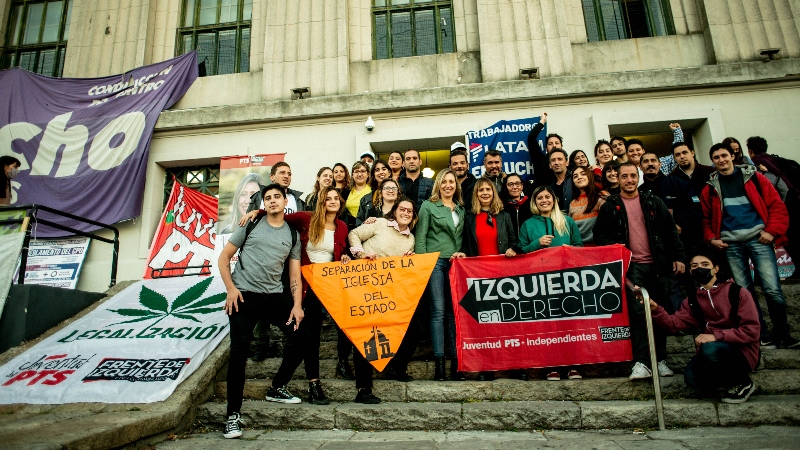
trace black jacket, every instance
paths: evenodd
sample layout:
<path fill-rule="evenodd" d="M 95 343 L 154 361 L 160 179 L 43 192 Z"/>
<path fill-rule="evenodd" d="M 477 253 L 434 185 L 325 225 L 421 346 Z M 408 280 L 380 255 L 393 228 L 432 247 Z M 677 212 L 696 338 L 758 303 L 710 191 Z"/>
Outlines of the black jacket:
<path fill-rule="evenodd" d="M 555 174 L 550 170 L 548 156 L 542 150 L 537 139 L 538 135 L 545 126 L 540 122 L 533 126 L 528 136 L 527 141 L 529 156 L 534 172 L 533 184 L 532 188 L 544 185 L 552 185 L 556 183 Z"/>
<path fill-rule="evenodd" d="M 653 259 L 658 273 L 663 276 L 669 276 L 672 272 L 672 262 L 677 261 L 685 262 L 684 248 L 672 217 L 663 201 L 648 191 L 639 191 L 639 199 L 641 204 Z M 618 194 L 607 197 L 606 202 L 602 205 L 593 230 L 594 242 L 597 246 L 616 244 L 623 244 L 629 248 L 628 222 L 627 215 L 623 201 Z"/>
<path fill-rule="evenodd" d="M 356 226 L 360 226 L 366 219 L 372 217 L 379 218 L 384 217 L 382 209 L 378 207 L 373 203 L 372 198 L 372 194 L 364 196 L 361 200 L 359 208 L 356 219 Z"/>
<path fill-rule="evenodd" d="M 465 179 L 461 184 L 462 199 L 464 207 L 468 210 L 471 209 L 471 204 L 474 187 L 477 180 L 475 176 L 468 172 Z"/>
<path fill-rule="evenodd" d="M 529 219 L 533 215 L 530 209 L 530 197 L 527 197 L 523 202 L 517 205 L 509 203 L 508 201 L 504 201 L 504 210 L 509 216 L 517 236 L 519 236 L 520 229 L 523 223 Z"/>
<path fill-rule="evenodd" d="M 525 253 L 518 247 L 517 234 L 515 231 L 510 217 L 505 211 L 501 211 L 498 215 L 492 217 L 498 232 L 498 247 L 500 254 L 504 254 L 510 247 L 518 254 Z M 465 221 L 462 237 L 462 245 L 461 252 L 469 256 L 478 256 L 478 246 L 476 234 L 476 215 L 471 212 L 466 212 Z"/>
<path fill-rule="evenodd" d="M 702 241 L 702 211 L 699 196 L 686 181 L 676 176 L 665 176 L 660 171 L 654 180 L 645 179 L 639 190 L 648 190 L 663 201 L 668 209 L 672 211 L 673 218 L 676 224 L 681 227 L 681 240 L 686 244 L 690 242 L 698 246 Z"/>
<path fill-rule="evenodd" d="M 676 167 L 670 174 L 671 177 L 677 177 L 687 182 L 698 196 L 701 194 L 709 179 L 711 174 L 717 170 L 714 167 L 701 164 L 699 162 L 695 162 L 695 168 L 690 178 L 680 167 Z"/>
<path fill-rule="evenodd" d="M 401 188 L 404 196 L 415 201 L 418 212 L 421 207 L 422 203 L 430 198 L 434 184 L 434 180 L 425 177 L 424 178 L 420 172 L 418 179 L 419 183 L 415 193 L 413 187 L 415 181 L 406 177 L 407 173 L 404 172 L 397 181 Z"/>
<path fill-rule="evenodd" d="M 259 192 L 252 194 L 250 198 L 251 201 L 248 207 L 247 212 L 254 210 L 259 208 L 263 200 L 264 195 L 266 186 L 258 184 L 260 188 Z M 301 198 L 302 192 L 296 191 L 291 188 L 287 189 L 287 193 L 293 195 L 296 201 L 297 207 L 299 209 L 295 212 L 308 211 L 309 209 L 305 202 Z"/>

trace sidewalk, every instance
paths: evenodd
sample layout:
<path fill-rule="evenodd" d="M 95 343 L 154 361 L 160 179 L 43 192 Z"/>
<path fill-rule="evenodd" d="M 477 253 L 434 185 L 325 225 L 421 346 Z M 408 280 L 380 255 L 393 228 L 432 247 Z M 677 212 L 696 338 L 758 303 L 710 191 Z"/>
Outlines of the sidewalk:
<path fill-rule="evenodd" d="M 246 430 L 242 439 L 225 440 L 219 431 L 210 431 L 205 434 L 184 435 L 173 441 L 167 441 L 157 445 L 156 450 L 225 450 L 285 449 L 300 450 L 323 449 L 327 450 L 404 449 L 499 449 L 506 450 L 539 448 L 562 449 L 629 449 L 633 450 L 714 449 L 797 449 L 800 436 L 800 427 L 763 426 L 754 428 L 694 428 L 659 431 L 604 430 L 596 431 L 492 432 L 435 432 L 413 431 L 357 432 L 348 430 L 302 431 L 278 431 Z"/>

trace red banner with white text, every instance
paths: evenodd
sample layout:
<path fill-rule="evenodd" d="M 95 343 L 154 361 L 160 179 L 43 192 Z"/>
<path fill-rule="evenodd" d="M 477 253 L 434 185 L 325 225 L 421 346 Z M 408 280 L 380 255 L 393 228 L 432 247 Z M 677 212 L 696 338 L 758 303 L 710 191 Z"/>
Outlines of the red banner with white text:
<path fill-rule="evenodd" d="M 450 276 L 456 323 L 459 370 L 471 372 L 564 366 L 632 360 L 630 330 L 624 280 L 631 253 L 622 245 L 585 248 L 565 246 L 541 250 L 512 258 L 493 256 L 455 259 L 451 268 Z"/>
<path fill-rule="evenodd" d="M 217 198 L 206 195 L 182 185 L 176 180 L 152 243 L 144 276 L 145 279 L 189 275 L 205 275 L 210 274 L 209 266 L 215 261 L 214 252 L 216 237 L 217 207 Z"/>

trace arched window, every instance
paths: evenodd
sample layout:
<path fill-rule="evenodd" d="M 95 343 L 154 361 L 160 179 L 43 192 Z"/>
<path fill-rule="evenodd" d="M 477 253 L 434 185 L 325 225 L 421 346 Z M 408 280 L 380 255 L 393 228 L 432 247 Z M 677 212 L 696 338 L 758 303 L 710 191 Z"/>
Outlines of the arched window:
<path fill-rule="evenodd" d="M 582 0 L 588 40 L 595 41 L 662 36 L 675 34 L 675 32 L 668 0 Z"/>

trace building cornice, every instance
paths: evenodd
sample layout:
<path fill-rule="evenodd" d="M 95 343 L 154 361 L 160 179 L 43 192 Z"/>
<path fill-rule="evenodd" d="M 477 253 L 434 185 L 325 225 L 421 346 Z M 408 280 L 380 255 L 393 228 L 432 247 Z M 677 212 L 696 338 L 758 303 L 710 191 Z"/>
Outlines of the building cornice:
<path fill-rule="evenodd" d="M 531 80 L 478 83 L 431 88 L 307 98 L 302 100 L 287 100 L 164 111 L 157 122 L 156 132 L 203 128 L 236 126 L 292 120 L 340 117 L 419 110 L 538 101 L 545 100 L 632 94 L 680 90 L 726 88 L 775 83 L 800 83 L 800 59 L 787 59 L 767 62 L 750 62 L 692 67 L 557 77 Z"/>

